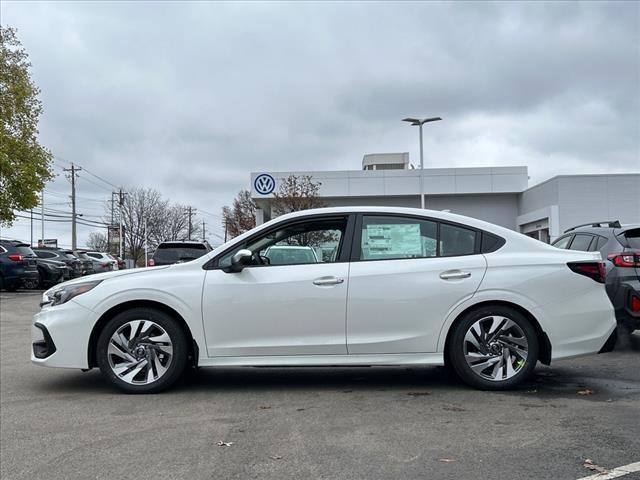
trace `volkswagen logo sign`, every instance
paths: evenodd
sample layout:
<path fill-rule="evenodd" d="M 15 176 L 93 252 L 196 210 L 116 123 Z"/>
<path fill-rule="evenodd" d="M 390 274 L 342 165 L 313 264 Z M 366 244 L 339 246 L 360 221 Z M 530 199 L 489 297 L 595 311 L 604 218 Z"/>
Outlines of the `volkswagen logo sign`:
<path fill-rule="evenodd" d="M 263 195 L 267 195 L 273 192 L 275 188 L 275 180 L 271 175 L 267 174 L 260 174 L 255 178 L 254 185 L 255 191 Z"/>

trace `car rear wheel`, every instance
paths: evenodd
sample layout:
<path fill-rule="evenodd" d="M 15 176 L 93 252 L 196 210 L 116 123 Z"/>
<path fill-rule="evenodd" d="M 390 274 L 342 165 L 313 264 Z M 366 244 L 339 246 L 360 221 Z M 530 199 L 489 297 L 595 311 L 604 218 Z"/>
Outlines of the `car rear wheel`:
<path fill-rule="evenodd" d="M 96 350 L 98 366 L 105 377 L 116 386 L 128 393 L 155 393 L 170 387 L 180 377 L 187 363 L 188 343 L 182 328 L 170 315 L 158 310 L 146 308 L 135 308 L 119 314 L 108 322 L 99 336 Z"/>
<path fill-rule="evenodd" d="M 448 347 L 448 353 L 454 370 L 464 382 L 479 389 L 490 390 L 501 390 L 513 388 L 527 378 L 532 372 L 538 360 L 539 345 L 535 330 L 528 319 L 515 309 L 503 306 L 482 308 L 468 313 L 455 325 Z"/>

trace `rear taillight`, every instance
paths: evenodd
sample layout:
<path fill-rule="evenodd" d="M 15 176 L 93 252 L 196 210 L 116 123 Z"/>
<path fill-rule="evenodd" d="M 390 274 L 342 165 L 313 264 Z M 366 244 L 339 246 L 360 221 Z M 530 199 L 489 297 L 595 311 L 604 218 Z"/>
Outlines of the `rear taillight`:
<path fill-rule="evenodd" d="M 605 283 L 605 268 L 603 262 L 570 262 L 567 264 L 570 269 L 576 273 L 586 276 L 594 280 L 599 283 Z"/>
<path fill-rule="evenodd" d="M 22 255 L 18 254 L 10 254 L 6 257 L 9 259 L 13 261 L 21 261 L 25 258 Z"/>
<path fill-rule="evenodd" d="M 640 267 L 640 252 L 619 252 L 609 254 L 607 258 L 617 267 L 628 267 L 626 268 Z"/>
<path fill-rule="evenodd" d="M 632 312 L 640 312 L 640 297 L 634 296 L 631 297 L 630 307 Z"/>

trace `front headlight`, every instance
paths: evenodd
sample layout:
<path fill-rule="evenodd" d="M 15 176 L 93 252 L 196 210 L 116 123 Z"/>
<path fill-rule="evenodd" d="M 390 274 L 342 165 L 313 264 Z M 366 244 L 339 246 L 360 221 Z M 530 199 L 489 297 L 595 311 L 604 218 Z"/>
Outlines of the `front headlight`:
<path fill-rule="evenodd" d="M 47 305 L 54 306 L 63 304 L 75 297 L 91 290 L 101 283 L 102 279 L 101 280 L 93 281 L 61 286 L 52 289 L 44 293 L 42 305 Z"/>

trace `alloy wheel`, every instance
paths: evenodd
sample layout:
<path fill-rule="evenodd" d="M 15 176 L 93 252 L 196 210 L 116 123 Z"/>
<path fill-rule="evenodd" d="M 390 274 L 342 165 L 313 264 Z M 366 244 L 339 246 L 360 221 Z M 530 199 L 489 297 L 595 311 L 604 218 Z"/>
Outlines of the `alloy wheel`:
<path fill-rule="evenodd" d="M 482 378 L 492 381 L 502 381 L 512 378 L 522 370 L 526 364 L 529 350 L 529 344 L 525 334 L 521 327 L 511 319 L 503 316 L 486 316 L 473 323 L 466 333 L 463 342 L 463 351 L 466 362 L 472 371 Z"/>
<path fill-rule="evenodd" d="M 173 359 L 173 345 L 170 337 L 161 326 L 151 320 L 132 320 L 122 325 L 114 332 L 109 341 L 107 352 L 109 365 L 115 375 L 124 382 L 136 385 L 145 385 L 155 382 L 166 373 Z"/>

